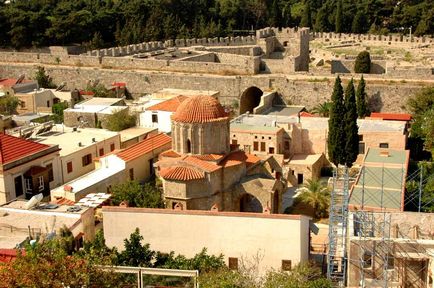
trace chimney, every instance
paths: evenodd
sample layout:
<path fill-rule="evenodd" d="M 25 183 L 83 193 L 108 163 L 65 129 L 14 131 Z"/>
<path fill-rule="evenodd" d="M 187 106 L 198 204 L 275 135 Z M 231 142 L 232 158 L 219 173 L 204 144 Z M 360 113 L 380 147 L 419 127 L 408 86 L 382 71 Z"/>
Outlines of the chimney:
<path fill-rule="evenodd" d="M 78 146 L 81 147 L 83 146 L 81 142 L 78 142 Z"/>

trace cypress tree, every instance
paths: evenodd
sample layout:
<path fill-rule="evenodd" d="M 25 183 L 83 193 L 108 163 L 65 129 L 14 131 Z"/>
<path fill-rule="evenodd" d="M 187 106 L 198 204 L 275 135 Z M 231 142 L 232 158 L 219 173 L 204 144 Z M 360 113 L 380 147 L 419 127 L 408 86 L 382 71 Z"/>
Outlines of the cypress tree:
<path fill-rule="evenodd" d="M 337 7 L 335 21 L 335 32 L 338 33 L 342 33 L 343 31 L 343 21 L 342 0 L 338 0 L 337 3 Z"/>
<path fill-rule="evenodd" d="M 315 27 L 315 31 L 319 32 L 323 32 L 328 30 L 327 28 L 328 26 L 327 13 L 325 8 L 324 7 L 320 9 L 319 9 L 316 16 Z"/>
<path fill-rule="evenodd" d="M 345 93 L 345 113 L 344 117 L 345 141 L 345 151 L 344 155 L 345 157 L 344 162 L 347 167 L 352 167 L 353 162 L 356 161 L 358 153 L 358 142 L 359 144 L 358 136 L 357 115 L 356 100 L 353 79 L 351 80 L 346 88 Z"/>
<path fill-rule="evenodd" d="M 367 26 L 365 14 L 363 11 L 359 10 L 358 10 L 353 20 L 352 25 L 352 33 L 356 33 L 360 34 L 366 32 L 366 28 L 365 27 Z"/>
<path fill-rule="evenodd" d="M 361 79 L 358 85 L 356 95 L 357 109 L 357 113 L 359 118 L 363 118 L 368 115 L 367 106 L 367 95 L 365 91 L 365 81 L 362 74 L 362 76 Z"/>
<path fill-rule="evenodd" d="M 345 140 L 344 121 L 345 109 L 343 95 L 343 90 L 340 77 L 338 76 L 336 79 L 332 96 L 332 102 L 330 110 L 329 122 L 328 141 L 328 150 L 329 160 L 337 166 L 345 163 Z"/>
<path fill-rule="evenodd" d="M 305 4 L 304 6 L 302 18 L 300 24 L 301 27 L 312 27 L 311 12 L 310 4 L 308 0 L 305 0 Z"/>

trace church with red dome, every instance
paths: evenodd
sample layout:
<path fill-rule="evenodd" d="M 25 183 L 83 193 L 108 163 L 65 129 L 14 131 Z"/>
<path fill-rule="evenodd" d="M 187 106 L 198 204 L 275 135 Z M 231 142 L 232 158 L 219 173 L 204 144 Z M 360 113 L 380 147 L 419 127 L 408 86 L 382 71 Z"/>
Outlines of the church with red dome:
<path fill-rule="evenodd" d="M 209 210 L 277 213 L 281 212 L 282 195 L 286 187 L 286 183 L 280 179 L 280 174 L 270 159 L 263 159 L 255 155 L 244 152 L 235 145 L 230 145 L 230 120 L 228 114 L 216 98 L 209 96 L 191 96 L 183 102 L 172 116 L 172 150 L 161 153 L 156 164 L 157 174 L 163 182 L 164 198 L 169 208 L 196 210 Z"/>

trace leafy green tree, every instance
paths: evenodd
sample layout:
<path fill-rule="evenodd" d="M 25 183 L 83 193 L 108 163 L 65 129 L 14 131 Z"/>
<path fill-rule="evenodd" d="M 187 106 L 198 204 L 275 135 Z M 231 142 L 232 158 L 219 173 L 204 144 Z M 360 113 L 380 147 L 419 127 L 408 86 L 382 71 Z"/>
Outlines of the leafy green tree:
<path fill-rule="evenodd" d="M 302 16 L 300 24 L 301 27 L 312 27 L 311 12 L 312 14 L 309 0 L 305 0 L 304 3 L 303 13 Z"/>
<path fill-rule="evenodd" d="M 20 100 L 15 96 L 2 96 L 4 97 L 0 97 L 0 114 L 6 115 L 10 115 L 17 114 L 17 109 L 20 103 Z"/>
<path fill-rule="evenodd" d="M 357 112 L 355 90 L 352 78 L 351 79 L 345 91 L 345 114 L 344 118 L 345 132 L 345 163 L 346 167 L 351 167 L 356 160 L 358 155 L 358 147 L 359 143 L 358 134 L 357 118 L 358 118 Z"/>
<path fill-rule="evenodd" d="M 301 202 L 312 207 L 314 212 L 315 219 L 319 219 L 327 217 L 328 209 L 330 201 L 330 192 L 328 187 L 318 180 L 309 179 L 302 187 L 296 190 L 297 196 L 296 195 L 297 202 Z"/>
<path fill-rule="evenodd" d="M 359 118 L 363 118 L 368 115 L 367 102 L 367 94 L 365 90 L 365 86 L 366 84 L 362 74 L 361 79 L 357 87 L 356 96 L 357 110 L 357 114 Z"/>
<path fill-rule="evenodd" d="M 323 117 L 329 117 L 330 110 L 332 105 L 332 102 L 324 102 L 317 105 L 313 108 L 311 112 L 319 115 Z"/>
<path fill-rule="evenodd" d="M 332 105 L 330 110 L 328 138 L 328 153 L 330 161 L 336 165 L 345 163 L 344 154 L 345 154 L 344 143 L 345 135 L 344 126 L 343 115 L 345 115 L 345 109 L 343 96 L 343 89 L 341 83 L 339 75 L 336 79 L 332 96 Z"/>
<path fill-rule="evenodd" d="M 39 87 L 46 88 L 56 88 L 56 86 L 53 82 L 52 78 L 48 75 L 47 75 L 44 67 L 42 66 L 38 66 L 35 75 L 35 79 L 38 83 Z"/>
<path fill-rule="evenodd" d="M 370 72 L 371 61 L 370 57 L 370 53 L 367 51 L 361 51 L 356 58 L 355 64 L 355 68 L 354 68 L 356 73 L 360 73 L 369 74 Z"/>
<path fill-rule="evenodd" d="M 316 15 L 315 26 L 315 31 L 321 32 L 328 31 L 328 25 L 329 27 L 328 21 L 328 17 L 327 12 L 325 8 L 321 8 L 317 13 Z"/>
<path fill-rule="evenodd" d="M 52 105 L 52 114 L 53 112 L 52 118 L 54 122 L 58 124 L 63 123 L 64 119 L 64 110 L 68 108 L 69 105 L 68 104 L 65 100 L 64 102 L 60 102 Z"/>
<path fill-rule="evenodd" d="M 155 251 L 151 250 L 149 244 L 142 244 L 144 239 L 137 227 L 136 230 L 130 235 L 129 239 L 124 239 L 124 245 L 125 249 L 118 254 L 117 260 L 119 265 L 123 266 L 144 267 L 152 267 L 152 261 L 155 255 Z"/>
<path fill-rule="evenodd" d="M 412 97 L 407 100 L 407 105 L 414 119 L 411 129 L 411 137 L 416 138 L 420 138 L 426 141 L 427 137 L 426 132 L 428 131 L 422 127 L 428 127 L 430 126 L 429 122 L 432 122 L 434 118 L 429 117 L 430 110 L 434 109 L 434 87 L 426 87 Z"/>
<path fill-rule="evenodd" d="M 116 112 L 106 117 L 105 122 L 105 128 L 111 131 L 121 131 L 127 129 L 136 125 L 136 116 L 134 115 L 129 114 L 128 109 L 124 109 Z"/>
<path fill-rule="evenodd" d="M 130 207 L 160 208 L 164 208 L 164 203 L 161 197 L 161 193 L 152 182 L 148 182 L 143 185 L 136 181 L 129 181 L 129 182 L 118 184 L 112 187 L 112 203 L 115 205 L 119 205 L 121 202 L 126 201 Z"/>
<path fill-rule="evenodd" d="M 335 20 L 335 32 L 338 33 L 342 33 L 343 31 L 343 13 L 342 0 L 337 0 L 337 4 Z"/>
<path fill-rule="evenodd" d="M 94 97 L 105 98 L 116 98 L 116 94 L 114 91 L 110 90 L 109 90 L 101 83 L 99 83 L 95 85 L 88 84 L 86 88 L 86 91 L 90 91 L 94 93 Z"/>

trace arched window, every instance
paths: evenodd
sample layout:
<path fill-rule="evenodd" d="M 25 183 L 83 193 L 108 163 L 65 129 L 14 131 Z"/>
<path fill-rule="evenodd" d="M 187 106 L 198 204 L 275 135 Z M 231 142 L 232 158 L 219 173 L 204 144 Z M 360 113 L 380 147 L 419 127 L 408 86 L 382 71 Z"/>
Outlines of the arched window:
<path fill-rule="evenodd" d="M 187 153 L 191 153 L 191 142 L 188 138 L 187 143 Z"/>

